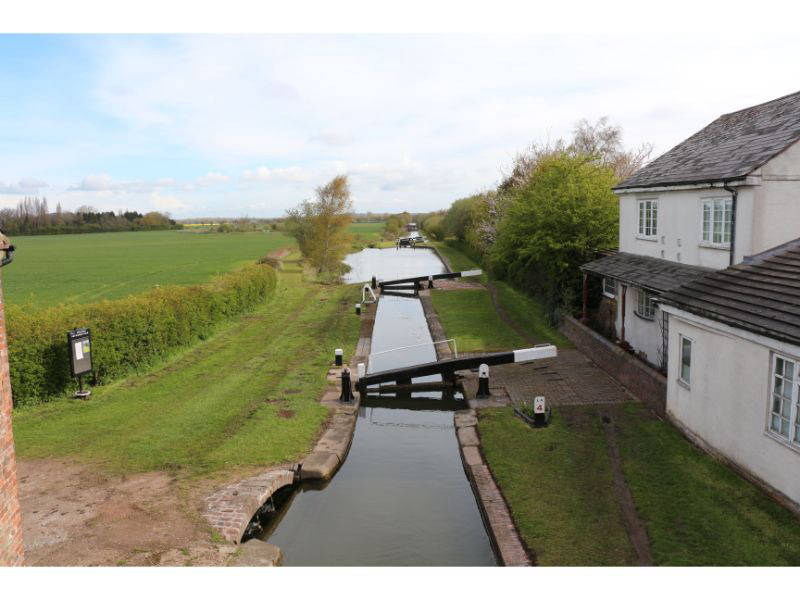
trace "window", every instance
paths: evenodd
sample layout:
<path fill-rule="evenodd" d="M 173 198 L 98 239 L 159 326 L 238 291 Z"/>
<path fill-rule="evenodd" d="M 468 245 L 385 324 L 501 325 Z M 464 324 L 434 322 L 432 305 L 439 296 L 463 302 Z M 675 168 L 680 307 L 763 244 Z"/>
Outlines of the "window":
<path fill-rule="evenodd" d="M 637 305 L 636 314 L 641 317 L 647 319 L 655 319 L 655 310 L 654 295 L 646 290 L 639 288 L 637 292 Z"/>
<path fill-rule="evenodd" d="M 617 283 L 615 279 L 611 278 L 603 278 L 603 291 L 604 295 L 612 298 L 616 298 L 617 288 Z"/>
<path fill-rule="evenodd" d="M 731 238 L 732 216 L 732 198 L 716 198 L 703 201 L 702 234 L 702 239 L 704 243 L 719 245 L 730 245 Z"/>
<path fill-rule="evenodd" d="M 638 200 L 638 233 L 640 236 L 651 237 L 657 236 L 658 200 Z"/>
<path fill-rule="evenodd" d="M 680 373 L 679 380 L 688 385 L 691 383 L 691 366 L 692 340 L 681 335 L 680 338 Z"/>
<path fill-rule="evenodd" d="M 771 409 L 769 427 L 771 431 L 793 444 L 800 445 L 800 410 L 798 406 L 798 398 L 800 387 L 800 375 L 796 361 L 776 355 L 774 359 L 771 398 Z"/>

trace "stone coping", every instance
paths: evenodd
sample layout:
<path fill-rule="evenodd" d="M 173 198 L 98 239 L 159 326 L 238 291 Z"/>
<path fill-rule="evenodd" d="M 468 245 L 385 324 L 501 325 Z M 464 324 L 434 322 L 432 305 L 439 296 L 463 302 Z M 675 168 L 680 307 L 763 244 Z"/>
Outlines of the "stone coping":
<path fill-rule="evenodd" d="M 354 386 L 357 381 L 357 368 L 350 368 L 353 384 L 355 400 L 347 403 L 339 401 L 341 390 L 340 378 L 342 370 L 350 367 L 346 364 L 341 367 L 330 367 L 327 376 L 329 384 L 319 401 L 332 409 L 332 415 L 314 448 L 303 461 L 292 469 L 284 467 L 272 468 L 256 476 L 232 483 L 206 497 L 203 515 L 211 525 L 227 540 L 235 544 L 239 543 L 252 517 L 265 502 L 279 489 L 295 482 L 297 473 L 300 480 L 328 480 L 344 461 L 351 443 L 355 427 L 360 397 Z M 365 361 L 369 353 L 376 309 L 376 304 L 370 304 L 362 313 L 360 337 L 350 364 Z"/>
<path fill-rule="evenodd" d="M 501 563 L 505 566 L 532 566 L 526 550 L 519 536 L 507 505 L 488 467 L 485 463 L 480 448 L 480 440 L 477 429 L 477 416 L 474 408 L 455 412 L 454 422 L 464 468 L 475 493 L 485 523 Z"/>

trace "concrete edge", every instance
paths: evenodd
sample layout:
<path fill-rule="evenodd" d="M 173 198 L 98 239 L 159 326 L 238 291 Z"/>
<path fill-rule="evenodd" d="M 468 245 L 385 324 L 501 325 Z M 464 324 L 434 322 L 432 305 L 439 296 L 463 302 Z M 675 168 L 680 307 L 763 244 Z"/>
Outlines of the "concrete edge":
<path fill-rule="evenodd" d="M 483 519 L 499 561 L 505 566 L 533 566 L 514 523 L 507 504 L 482 454 L 480 442 L 476 426 L 472 422 L 477 417 L 475 409 L 468 409 L 464 411 L 457 411 L 454 415 L 454 424 L 463 466 L 474 493 Z"/>
<path fill-rule="evenodd" d="M 206 497 L 202 514 L 213 529 L 217 530 L 227 541 L 238 545 L 246 528 L 256 511 L 278 490 L 296 482 L 295 471 L 279 467 L 274 467 L 258 475 L 231 483 Z M 357 370 L 351 368 L 355 400 L 345 404 L 338 400 L 341 390 L 339 377 L 346 364 L 341 367 L 333 367 L 328 374 L 330 384 L 323 391 L 318 401 L 335 409 L 320 434 L 314 447 L 305 458 L 323 464 L 319 470 L 306 469 L 307 476 L 303 477 L 303 462 L 295 466 L 300 480 L 330 479 L 345 460 L 351 446 L 360 402 L 360 395 L 355 389 Z M 355 365 L 367 359 L 374 325 L 377 303 L 368 305 L 362 313 L 359 341 L 349 364 Z"/>

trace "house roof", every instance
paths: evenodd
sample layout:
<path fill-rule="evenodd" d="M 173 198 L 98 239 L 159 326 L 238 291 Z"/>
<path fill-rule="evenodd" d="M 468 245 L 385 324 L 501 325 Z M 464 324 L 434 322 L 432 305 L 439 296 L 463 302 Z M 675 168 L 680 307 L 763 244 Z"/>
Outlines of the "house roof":
<path fill-rule="evenodd" d="M 795 142 L 800 138 L 800 91 L 768 102 L 723 115 L 704 128 L 653 161 L 614 188 L 620 190 L 630 188 L 664 186 L 724 181 L 744 177 Z"/>
<path fill-rule="evenodd" d="M 711 272 L 707 268 L 670 261 L 663 259 L 622 252 L 614 252 L 581 266 L 581 270 L 615 279 L 627 284 L 645 288 L 658 292 L 665 292 L 688 282 L 699 278 Z"/>
<path fill-rule="evenodd" d="M 661 298 L 662 302 L 723 323 L 776 339 L 800 345 L 800 237 L 798 239 L 749 258 L 744 262 L 710 274 L 665 293 Z"/>

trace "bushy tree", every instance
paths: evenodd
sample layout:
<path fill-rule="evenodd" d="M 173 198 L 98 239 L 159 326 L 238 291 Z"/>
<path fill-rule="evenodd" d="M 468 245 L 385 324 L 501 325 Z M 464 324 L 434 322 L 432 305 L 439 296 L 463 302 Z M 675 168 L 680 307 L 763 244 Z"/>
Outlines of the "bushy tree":
<path fill-rule="evenodd" d="M 286 230 L 297 242 L 302 254 L 319 273 L 327 273 L 338 272 L 341 260 L 350 248 L 351 237 L 347 229 L 352 220 L 352 207 L 347 176 L 341 175 L 334 178 L 325 185 L 316 188 L 316 200 L 312 201 L 305 200 L 298 208 L 287 211 Z"/>
<path fill-rule="evenodd" d="M 612 167 L 597 163 L 592 156 L 562 151 L 539 157 L 534 168 L 523 184 L 513 188 L 503 217 L 498 227 L 497 238 L 490 251 L 490 266 L 496 274 L 544 300 L 553 318 L 561 305 L 571 308 L 576 306 L 581 277 L 579 266 L 595 257 L 596 251 L 617 247 L 619 203 L 611 190 L 617 179 Z"/>

